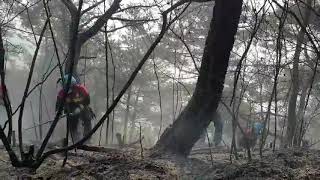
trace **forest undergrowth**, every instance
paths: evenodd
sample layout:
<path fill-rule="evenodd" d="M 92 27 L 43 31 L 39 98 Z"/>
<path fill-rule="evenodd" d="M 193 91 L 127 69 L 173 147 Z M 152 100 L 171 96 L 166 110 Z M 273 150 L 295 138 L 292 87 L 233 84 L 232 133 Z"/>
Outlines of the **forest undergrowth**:
<path fill-rule="evenodd" d="M 62 168 L 64 154 L 56 154 L 47 159 L 36 172 L 32 172 L 28 169 L 15 168 L 11 166 L 6 152 L 2 149 L 0 152 L 0 179 L 78 179 L 115 179 L 119 180 L 134 179 L 196 179 L 200 180 L 205 179 L 320 179 L 320 150 L 291 149 L 286 149 L 275 151 L 265 151 L 262 159 L 257 152 L 253 152 L 253 159 L 249 162 L 245 156 L 245 152 L 239 152 L 239 158 L 237 161 L 233 156 L 230 162 L 230 157 L 229 150 L 225 149 L 212 149 L 210 154 L 210 150 L 198 151 L 193 151 L 187 159 L 182 157 L 172 156 L 167 156 L 159 158 L 148 158 L 148 150 L 144 150 L 144 155 L 141 156 L 139 148 L 127 148 L 120 150 L 114 150 L 107 148 L 105 152 L 91 152 L 80 150 L 69 152 L 67 164 Z M 213 161 L 211 161 L 212 155 Z"/>

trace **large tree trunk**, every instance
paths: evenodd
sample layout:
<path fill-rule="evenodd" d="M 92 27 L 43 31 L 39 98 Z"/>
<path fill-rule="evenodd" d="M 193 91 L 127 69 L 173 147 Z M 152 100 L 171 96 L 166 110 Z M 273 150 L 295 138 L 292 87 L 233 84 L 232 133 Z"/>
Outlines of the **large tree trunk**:
<path fill-rule="evenodd" d="M 288 145 L 288 146 L 292 146 L 293 139 L 295 132 L 297 119 L 296 114 L 296 107 L 297 99 L 299 88 L 299 67 L 298 69 L 299 60 L 301 49 L 302 42 L 304 37 L 304 32 L 300 29 L 297 39 L 297 43 L 295 52 L 293 60 L 292 79 L 292 89 L 289 101 L 288 108 L 288 118 L 287 123 L 288 121 L 287 128 L 286 137 Z"/>
<path fill-rule="evenodd" d="M 213 114 L 216 110 L 221 97 L 222 92 L 230 55 L 234 41 L 234 37 L 236 33 L 242 6 L 242 0 L 216 0 L 215 6 L 213 12 L 213 17 L 211 21 L 202 60 L 200 72 L 194 93 L 191 99 L 186 107 L 178 117 L 171 127 L 166 129 L 155 146 L 155 153 L 160 152 L 167 152 L 184 155 L 188 155 L 196 141 L 198 140 L 201 134 L 208 126 L 212 118 Z"/>
<path fill-rule="evenodd" d="M 304 19 L 304 27 L 300 29 L 300 30 L 297 37 L 297 42 L 295 51 L 293 59 L 292 80 L 292 84 L 291 93 L 288 106 L 288 119 L 287 130 L 286 134 L 287 146 L 291 147 L 293 144 L 293 139 L 296 131 L 297 121 L 296 108 L 297 104 L 297 99 L 299 88 L 299 62 L 301 51 L 301 47 L 304 41 L 304 39 L 305 33 L 303 29 L 305 29 L 309 21 L 310 14 L 310 10 L 309 8 L 305 10 Z M 308 0 L 308 4 L 310 5 L 312 0 Z"/>

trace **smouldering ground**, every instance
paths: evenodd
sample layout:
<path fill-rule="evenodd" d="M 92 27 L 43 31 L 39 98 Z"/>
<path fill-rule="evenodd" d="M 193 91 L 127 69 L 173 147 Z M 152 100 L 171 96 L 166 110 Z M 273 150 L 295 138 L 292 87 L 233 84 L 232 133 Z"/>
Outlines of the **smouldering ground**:
<path fill-rule="evenodd" d="M 213 179 L 320 179 L 320 150 L 283 150 L 275 152 L 266 152 L 264 158 L 262 159 L 254 153 L 252 162 L 248 162 L 243 153 L 239 160 L 234 160 L 230 163 L 228 151 L 223 149 L 216 149 L 212 150 L 213 161 L 211 163 L 211 156 L 206 151 L 195 153 L 187 159 L 175 157 L 169 157 L 158 159 L 141 158 L 138 149 L 127 149 L 117 152 L 114 151 L 106 153 L 88 152 L 81 151 L 70 153 L 68 162 L 65 167 L 61 167 L 63 155 L 55 155 L 51 157 L 39 168 L 35 174 L 29 174 L 26 170 L 13 168 L 9 163 L 7 154 L 2 149 L 0 152 L 0 179 L 15 179 L 23 177 L 50 179 L 115 179 L 119 180 L 126 179 Z"/>

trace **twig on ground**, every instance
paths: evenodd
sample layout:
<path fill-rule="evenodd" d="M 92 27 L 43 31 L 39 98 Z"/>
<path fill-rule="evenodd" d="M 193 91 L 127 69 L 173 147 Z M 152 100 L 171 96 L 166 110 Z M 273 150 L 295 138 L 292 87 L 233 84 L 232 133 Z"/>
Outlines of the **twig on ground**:
<path fill-rule="evenodd" d="M 140 127 L 139 130 L 140 128 L 139 137 L 140 141 L 140 145 L 141 155 L 140 153 L 142 160 L 144 158 L 143 155 L 143 151 L 142 138 L 142 132 L 141 123 L 139 123 Z"/>
<path fill-rule="evenodd" d="M 86 151 L 100 152 L 109 153 L 113 152 L 117 152 L 120 150 L 116 148 L 109 148 L 96 146 L 80 145 L 76 148 L 78 149 Z"/>

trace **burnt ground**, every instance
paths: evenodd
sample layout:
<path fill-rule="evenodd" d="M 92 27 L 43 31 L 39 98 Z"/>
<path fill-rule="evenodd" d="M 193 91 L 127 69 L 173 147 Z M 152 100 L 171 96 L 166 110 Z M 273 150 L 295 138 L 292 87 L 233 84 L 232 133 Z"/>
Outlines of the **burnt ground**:
<path fill-rule="evenodd" d="M 35 173 L 31 173 L 24 169 L 17 169 L 11 166 L 6 153 L 3 149 L 0 152 L 0 179 L 16 179 L 18 178 L 31 179 L 111 179 L 122 180 L 131 179 L 196 179 L 200 180 L 207 179 L 320 179 L 320 150 L 304 150 L 300 149 L 292 150 L 283 150 L 274 152 L 270 151 L 265 152 L 262 159 L 255 153 L 253 153 L 253 160 L 249 162 L 245 157 L 244 153 L 240 153 L 239 159 L 231 162 L 228 150 L 222 149 L 212 149 L 213 162 L 208 150 L 196 152 L 187 159 L 176 157 L 168 157 L 155 159 L 145 158 L 141 158 L 139 149 L 126 149 L 121 151 L 99 152 L 89 152 L 79 151 L 69 153 L 69 158 L 65 167 L 61 167 L 64 155 L 58 154 L 49 158 L 44 163 Z"/>
<path fill-rule="evenodd" d="M 294 150 L 284 150 L 273 152 L 265 152 L 263 158 L 261 158 L 255 153 L 253 158 L 250 162 L 242 157 L 238 158 L 241 160 L 235 160 L 231 163 L 226 161 L 222 163 L 214 165 L 196 176 L 204 178 L 202 179 L 264 179 L 298 179 L 320 179 L 320 150 L 306 150 L 299 149 Z"/>

